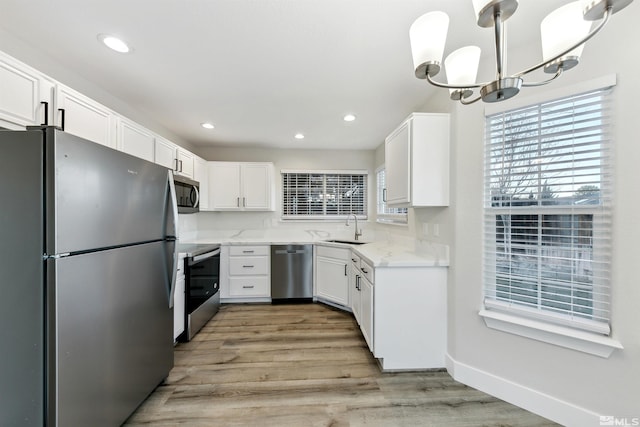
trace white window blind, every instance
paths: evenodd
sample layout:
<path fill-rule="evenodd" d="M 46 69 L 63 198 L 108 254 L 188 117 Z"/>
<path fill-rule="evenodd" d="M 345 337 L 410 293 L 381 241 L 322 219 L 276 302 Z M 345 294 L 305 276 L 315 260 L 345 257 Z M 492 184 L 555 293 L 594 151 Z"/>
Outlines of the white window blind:
<path fill-rule="evenodd" d="M 610 314 L 611 210 L 612 201 L 611 146 L 611 89 L 604 89 L 487 116 L 485 130 L 485 159 L 484 236 L 485 240 L 484 283 L 485 307 L 608 335 Z"/>
<path fill-rule="evenodd" d="M 283 206 L 282 215 L 283 219 L 339 219 L 346 218 L 349 214 L 354 214 L 363 219 L 367 219 L 367 173 L 289 172 L 282 172 L 283 190 Z"/>
<path fill-rule="evenodd" d="M 407 223 L 407 208 L 391 208 L 386 205 L 386 174 L 383 166 L 376 171 L 377 193 L 377 222 L 403 223 Z"/>

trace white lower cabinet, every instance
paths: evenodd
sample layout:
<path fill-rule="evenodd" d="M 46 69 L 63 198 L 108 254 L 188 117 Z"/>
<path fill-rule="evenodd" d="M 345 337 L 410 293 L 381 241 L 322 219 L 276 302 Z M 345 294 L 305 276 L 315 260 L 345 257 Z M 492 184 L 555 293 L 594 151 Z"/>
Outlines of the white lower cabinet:
<path fill-rule="evenodd" d="M 373 330 L 374 356 L 379 359 L 384 370 L 405 370 L 441 368 L 445 367 L 447 316 L 447 267 L 376 267 L 373 301 Z"/>
<path fill-rule="evenodd" d="M 271 295 L 270 278 L 270 246 L 266 245 L 254 246 L 233 245 L 229 246 L 224 245 L 221 251 L 221 299 L 229 301 L 264 301 L 270 299 Z"/>
<path fill-rule="evenodd" d="M 370 275 L 363 273 L 359 281 L 360 303 L 360 327 L 366 342 L 370 350 L 374 352 L 374 331 L 373 327 L 374 311 L 374 295 L 373 274 Z M 365 262 L 361 260 L 361 273 L 363 270 L 373 273 L 373 269 Z"/>
<path fill-rule="evenodd" d="M 175 289 L 174 292 L 174 323 L 173 334 L 174 340 L 177 340 L 178 336 L 184 332 L 185 328 L 185 289 L 186 283 L 184 265 L 185 254 L 179 254 L 178 266 Z"/>
<path fill-rule="evenodd" d="M 370 350 L 374 353 L 373 309 L 373 294 L 374 290 L 373 283 L 373 268 L 365 261 L 360 258 L 357 254 L 351 252 L 351 261 L 350 270 L 351 268 L 350 283 L 351 305 L 352 311 Z"/>
<path fill-rule="evenodd" d="M 349 307 L 349 280 L 350 250 L 345 248 L 328 247 L 316 245 L 315 262 L 315 296 L 327 301 Z"/>
<path fill-rule="evenodd" d="M 446 337 L 446 297 L 447 267 L 374 267 L 357 253 L 352 251 L 351 256 L 350 291 L 351 309 L 369 348 L 385 370 L 419 370 L 445 367 Z"/>
<path fill-rule="evenodd" d="M 349 280 L 350 298 L 350 303 L 353 314 L 359 326 L 361 323 L 361 296 L 359 279 L 360 281 L 360 257 L 353 253 L 351 255 L 351 260 Z"/>

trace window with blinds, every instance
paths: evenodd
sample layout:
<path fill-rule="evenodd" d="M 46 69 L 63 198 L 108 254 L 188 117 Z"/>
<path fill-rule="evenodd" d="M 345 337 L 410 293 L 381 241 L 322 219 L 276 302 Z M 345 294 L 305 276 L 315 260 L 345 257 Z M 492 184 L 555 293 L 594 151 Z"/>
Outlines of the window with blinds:
<path fill-rule="evenodd" d="M 528 317 L 608 335 L 610 314 L 611 213 L 612 198 L 611 147 L 611 92 L 609 88 L 487 116 L 485 127 L 485 163 L 484 234 L 485 242 L 484 285 L 485 307 L 490 310 L 500 310 Z"/>
<path fill-rule="evenodd" d="M 387 206 L 386 199 L 386 176 L 384 167 L 380 167 L 376 172 L 377 194 L 377 222 L 407 224 L 407 208 L 391 208 Z"/>
<path fill-rule="evenodd" d="M 282 219 L 343 219 L 353 213 L 362 219 L 367 219 L 367 172 L 354 173 L 317 171 L 319 172 L 282 171 L 283 194 Z"/>

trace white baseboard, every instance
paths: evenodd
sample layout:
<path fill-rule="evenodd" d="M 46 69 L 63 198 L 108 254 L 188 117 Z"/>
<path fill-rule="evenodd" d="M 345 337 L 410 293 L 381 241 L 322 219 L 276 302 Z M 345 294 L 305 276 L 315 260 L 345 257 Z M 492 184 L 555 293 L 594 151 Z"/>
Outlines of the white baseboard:
<path fill-rule="evenodd" d="M 593 412 L 561 400 L 549 395 L 476 368 L 456 361 L 447 353 L 446 358 L 446 368 L 450 375 L 457 381 L 491 395 L 560 424 L 571 427 L 581 427 L 600 426 L 600 414 Z"/>

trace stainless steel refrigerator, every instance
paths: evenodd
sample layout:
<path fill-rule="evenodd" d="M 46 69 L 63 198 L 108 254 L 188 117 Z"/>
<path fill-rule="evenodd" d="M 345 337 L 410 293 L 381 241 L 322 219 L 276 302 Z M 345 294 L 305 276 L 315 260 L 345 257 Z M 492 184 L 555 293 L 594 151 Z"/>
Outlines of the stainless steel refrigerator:
<path fill-rule="evenodd" d="M 0 426 L 119 426 L 167 376 L 173 365 L 172 308 L 177 256 L 175 239 L 178 219 L 172 175 L 168 169 L 49 127 L 21 131 L 0 131 L 0 269 Z"/>

